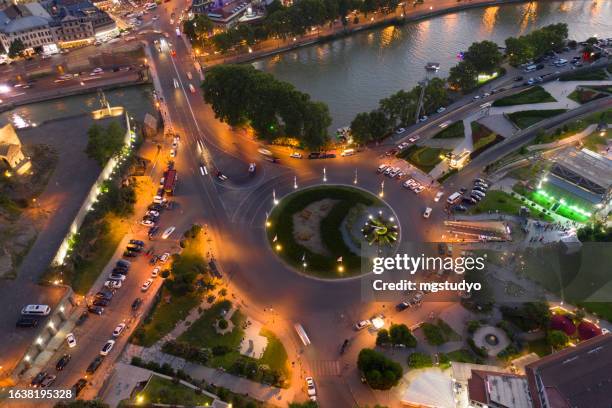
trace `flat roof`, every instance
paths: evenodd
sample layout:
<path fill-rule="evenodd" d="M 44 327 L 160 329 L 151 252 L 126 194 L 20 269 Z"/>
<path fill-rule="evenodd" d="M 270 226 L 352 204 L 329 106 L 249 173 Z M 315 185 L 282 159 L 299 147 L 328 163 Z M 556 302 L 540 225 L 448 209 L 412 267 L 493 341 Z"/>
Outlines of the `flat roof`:
<path fill-rule="evenodd" d="M 560 195 L 567 194 L 571 195 L 578 199 L 586 202 L 592 205 L 601 203 L 604 199 L 604 195 L 594 193 L 554 174 L 549 174 L 547 183 L 543 186 L 544 190 L 549 189 L 555 194 L 556 193 Z"/>
<path fill-rule="evenodd" d="M 579 150 L 575 148 L 569 148 L 561 151 L 557 156 L 556 163 L 566 169 L 583 177 L 591 182 L 596 184 L 606 191 L 612 186 L 612 160 L 611 160 L 588 149 Z"/>
<path fill-rule="evenodd" d="M 610 397 L 612 393 L 612 334 L 598 336 L 580 343 L 575 347 L 571 347 L 543 358 L 526 366 L 530 392 L 534 399 L 535 408 L 542 408 L 537 396 L 539 394 L 537 384 L 542 385 L 550 406 L 557 408 L 584 407 L 595 408 L 610 408 Z"/>

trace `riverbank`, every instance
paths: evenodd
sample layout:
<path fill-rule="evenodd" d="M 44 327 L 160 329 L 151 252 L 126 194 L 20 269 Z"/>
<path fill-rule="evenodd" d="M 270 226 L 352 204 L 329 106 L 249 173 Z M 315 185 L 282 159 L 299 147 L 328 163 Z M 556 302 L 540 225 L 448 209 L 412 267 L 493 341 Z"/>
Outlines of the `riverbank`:
<path fill-rule="evenodd" d="M 393 25 L 400 26 L 466 10 L 478 8 L 528 2 L 528 0 L 472 0 L 459 2 L 455 0 L 444 0 L 436 3 L 435 7 L 425 4 L 417 4 L 413 9 L 406 9 L 405 5 L 398 7 L 394 13 L 386 14 L 379 13 L 368 16 L 358 15 L 360 21 L 365 22 L 355 24 L 351 22 L 346 28 L 338 21 L 329 27 L 317 30 L 315 34 L 308 34 L 298 38 L 281 40 L 277 39 L 268 39 L 232 55 L 222 55 L 218 57 L 214 55 L 199 57 L 199 61 L 205 71 L 215 65 L 233 63 L 245 63 L 306 47 L 339 39 L 364 31 L 382 28 Z"/>

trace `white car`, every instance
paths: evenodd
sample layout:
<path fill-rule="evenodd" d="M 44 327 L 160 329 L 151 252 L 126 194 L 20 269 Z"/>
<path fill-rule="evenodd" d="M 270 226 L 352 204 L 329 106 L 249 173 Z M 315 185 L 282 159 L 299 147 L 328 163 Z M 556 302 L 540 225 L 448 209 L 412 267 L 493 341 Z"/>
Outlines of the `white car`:
<path fill-rule="evenodd" d="M 399 128 L 395 131 L 396 135 L 397 133 L 398 135 L 403 133 L 404 131 L 405 133 L 405 129 L 401 127 Z"/>
<path fill-rule="evenodd" d="M 437 113 L 441 113 L 445 111 L 446 109 L 445 107 L 441 107 L 437 109 Z"/>
<path fill-rule="evenodd" d="M 66 341 L 70 349 L 76 347 L 77 344 L 76 339 L 73 333 L 69 333 L 66 337 Z"/>
<path fill-rule="evenodd" d="M 115 343 L 115 341 L 113 340 L 108 340 L 106 344 L 103 347 L 100 352 L 100 355 L 105 356 L 109 354 L 113 347 Z"/>
<path fill-rule="evenodd" d="M 480 95 L 476 95 L 472 98 L 475 100 L 476 100 L 480 99 Z"/>
<path fill-rule="evenodd" d="M 112 334 L 114 338 L 120 336 L 124 329 L 125 329 L 126 325 L 125 323 L 121 323 L 117 325 Z"/>
<path fill-rule="evenodd" d="M 156 224 L 152 221 L 148 219 L 143 219 L 141 222 L 141 224 L 148 227 L 153 226 Z"/>
<path fill-rule="evenodd" d="M 154 278 L 158 276 L 160 271 L 160 268 L 159 267 L 155 267 L 155 269 L 154 267 L 151 273 L 151 277 Z"/>
<path fill-rule="evenodd" d="M 160 256 L 159 261 L 162 263 L 164 263 L 169 259 L 170 255 L 168 252 L 166 252 Z"/>
<path fill-rule="evenodd" d="M 426 122 L 428 120 L 428 116 L 426 115 L 424 116 L 423 116 L 418 120 L 421 122 Z"/>
<path fill-rule="evenodd" d="M 192 80 L 192 76 L 191 72 L 187 72 L 187 76 L 189 80 Z"/>
<path fill-rule="evenodd" d="M 126 276 L 121 274 L 115 274 L 113 273 L 109 275 L 108 279 L 114 281 L 121 281 L 121 282 L 125 280 L 126 278 Z"/>
<path fill-rule="evenodd" d="M 402 150 L 408 147 L 409 145 L 409 143 L 405 142 L 400 143 L 397 147 L 400 150 Z"/>
<path fill-rule="evenodd" d="M 98 67 L 94 69 L 93 68 L 92 73 L 98 74 L 103 72 L 103 69 L 99 67 Z"/>
<path fill-rule="evenodd" d="M 196 91 L 195 87 L 191 84 L 189 84 L 189 89 L 192 94 L 195 94 L 196 92 Z"/>
<path fill-rule="evenodd" d="M 417 194 L 421 193 L 425 188 L 424 186 L 420 185 L 419 185 L 412 190 Z"/>
<path fill-rule="evenodd" d="M 157 217 L 161 214 L 157 211 L 153 210 L 148 210 L 146 214 L 150 216 Z M 162 184 L 164 183 L 159 183 Z"/>
<path fill-rule="evenodd" d="M 174 158 L 175 156 L 176 158 L 176 151 L 175 149 L 171 149 L 170 153 L 170 157 Z"/>
<path fill-rule="evenodd" d="M 146 280 L 141 287 L 141 291 L 144 292 L 145 292 L 149 289 L 153 282 L 153 279 L 150 278 Z"/>
<path fill-rule="evenodd" d="M 434 200 L 435 202 L 439 202 L 439 201 L 444 194 L 444 192 L 442 191 L 438 191 L 440 192 L 437 192 L 435 197 Z"/>
<path fill-rule="evenodd" d="M 415 135 L 417 136 L 414 136 L 408 139 L 408 142 L 413 143 L 414 143 L 421 138 L 419 137 L 421 136 Z"/>
<path fill-rule="evenodd" d="M 428 207 L 427 207 L 424 212 L 423 215 L 424 218 L 428 219 L 430 216 L 432 212 L 432 208 Z"/>
<path fill-rule="evenodd" d="M 316 388 L 313 377 L 306 377 L 305 382 L 306 380 L 307 389 L 307 393 L 311 401 L 316 401 Z"/>
<path fill-rule="evenodd" d="M 249 165 L 248 172 L 251 173 L 255 173 L 256 169 L 256 164 L 254 163 L 250 163 Z"/>
<path fill-rule="evenodd" d="M 383 173 L 389 166 L 386 164 L 381 164 L 377 169 L 377 173 Z"/>
<path fill-rule="evenodd" d="M 162 239 L 166 239 L 175 231 L 175 227 L 173 226 L 171 226 L 164 231 L 162 235 Z"/>
<path fill-rule="evenodd" d="M 368 327 L 372 324 L 370 320 L 363 320 L 355 324 L 355 330 L 360 331 L 358 330 L 362 330 Z"/>
<path fill-rule="evenodd" d="M 291 158 L 302 159 L 302 157 L 303 157 L 301 153 L 297 152 L 292 152 L 290 155 Z"/>
<path fill-rule="evenodd" d="M 117 280 L 107 280 L 104 285 L 106 287 L 110 289 L 118 289 L 122 287 L 122 282 Z"/>
<path fill-rule="evenodd" d="M 179 83 L 176 78 L 173 78 L 173 84 L 175 89 L 178 89 L 179 87 Z"/>

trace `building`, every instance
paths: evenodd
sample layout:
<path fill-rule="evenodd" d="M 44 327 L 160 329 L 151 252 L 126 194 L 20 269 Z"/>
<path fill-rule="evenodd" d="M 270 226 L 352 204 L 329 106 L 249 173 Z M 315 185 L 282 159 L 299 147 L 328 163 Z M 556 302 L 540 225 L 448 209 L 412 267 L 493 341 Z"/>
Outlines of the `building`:
<path fill-rule="evenodd" d="M 49 51 L 56 47 L 55 27 L 53 19 L 45 8 L 38 2 L 29 3 L 9 6 L 0 12 L 0 41 L 5 50 L 9 50 L 12 43 L 17 40 L 21 40 L 24 45 L 26 50 L 32 51 Z"/>
<path fill-rule="evenodd" d="M 568 148 L 562 151 L 557 157 L 549 173 L 543 179 L 539 186 L 537 192 L 556 202 L 557 206 L 563 205 L 585 216 L 589 216 L 598 211 L 604 214 L 609 213 L 612 194 L 612 160 L 587 149 Z"/>
<path fill-rule="evenodd" d="M 600 408 L 609 408 L 612 400 L 612 334 L 598 336 L 580 343 L 575 347 L 571 347 L 542 358 L 537 361 L 526 366 L 526 371 L 529 390 L 535 408 L 570 408 L 577 407 Z"/>
<path fill-rule="evenodd" d="M 52 0 L 46 3 L 46 8 L 54 19 L 54 23 L 58 28 L 56 32 L 57 40 L 61 48 L 67 48 L 84 45 L 96 40 L 101 40 L 118 36 L 119 31 L 113 19 L 105 12 L 95 7 L 90 0 Z"/>
<path fill-rule="evenodd" d="M 471 376 L 468 381 L 468 393 L 470 405 L 475 407 L 506 408 L 531 408 L 532 405 L 528 387 L 527 380 L 524 376 L 510 373 L 496 372 L 480 370 L 471 370 Z"/>
<path fill-rule="evenodd" d="M 13 124 L 7 124 L 0 128 L 0 160 L 2 160 L 10 170 L 14 171 L 18 174 L 22 174 L 31 168 L 31 163 L 28 157 L 23 154 L 21 142 L 12 125 Z"/>

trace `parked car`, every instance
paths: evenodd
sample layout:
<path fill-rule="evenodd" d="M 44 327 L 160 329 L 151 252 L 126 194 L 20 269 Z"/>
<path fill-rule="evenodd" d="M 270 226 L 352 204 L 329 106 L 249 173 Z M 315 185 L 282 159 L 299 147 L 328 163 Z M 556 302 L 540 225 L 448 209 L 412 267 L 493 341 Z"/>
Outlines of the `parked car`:
<path fill-rule="evenodd" d="M 100 355 L 94 359 L 86 369 L 86 373 L 90 375 L 96 372 L 96 371 L 104 360 L 104 356 Z"/>
<path fill-rule="evenodd" d="M 131 306 L 132 311 L 134 311 L 138 310 L 143 302 L 144 301 L 140 298 L 136 298 L 133 302 Z"/>
<path fill-rule="evenodd" d="M 104 284 L 105 287 L 112 289 L 116 289 L 121 288 L 122 284 L 122 282 L 118 280 L 107 280 Z"/>
<path fill-rule="evenodd" d="M 43 388 L 50 387 L 55 381 L 57 377 L 56 375 L 47 375 L 40 384 L 40 387 Z"/>
<path fill-rule="evenodd" d="M 141 289 L 142 292 L 146 292 L 149 289 L 153 282 L 153 279 L 149 278 L 142 284 Z"/>
<path fill-rule="evenodd" d="M 69 348 L 73 348 L 76 347 L 77 343 L 76 339 L 73 333 L 69 333 L 66 337 L 66 341 L 67 343 Z"/>
<path fill-rule="evenodd" d="M 105 299 L 100 298 L 96 299 L 91 303 L 95 306 L 106 307 L 110 302 L 110 300 L 106 299 Z"/>
<path fill-rule="evenodd" d="M 114 336 L 112 337 L 117 337 L 121 335 L 121 334 L 124 330 L 126 326 L 126 324 L 125 323 L 121 323 L 117 325 L 112 334 Z"/>
<path fill-rule="evenodd" d="M 35 388 L 38 387 L 45 378 L 47 376 L 47 372 L 45 371 L 41 371 L 33 378 L 30 384 L 31 386 Z"/>
<path fill-rule="evenodd" d="M 104 311 L 104 308 L 99 306 L 90 305 L 89 307 L 88 305 L 88 311 L 91 313 L 99 315 L 102 315 Z"/>
<path fill-rule="evenodd" d="M 73 394 L 76 398 L 80 393 L 84 388 L 85 388 L 87 384 L 87 380 L 83 378 L 80 378 L 72 387 Z"/>
<path fill-rule="evenodd" d="M 410 307 L 410 304 L 406 302 L 402 302 L 398 304 L 395 307 L 397 311 L 402 311 Z"/>
<path fill-rule="evenodd" d="M 297 152 L 292 152 L 290 155 L 291 158 L 302 159 L 302 157 L 303 157 L 301 153 Z"/>
<path fill-rule="evenodd" d="M 423 217 L 427 219 L 428 218 L 429 218 L 432 212 L 432 208 L 431 207 L 427 207 L 424 212 L 423 215 Z"/>
<path fill-rule="evenodd" d="M 56 369 L 57 371 L 61 371 L 66 367 L 69 362 L 71 358 L 71 355 L 69 354 L 64 354 L 57 363 L 56 365 Z"/>
<path fill-rule="evenodd" d="M 169 259 L 170 255 L 167 251 L 166 253 L 164 253 L 159 257 L 159 261 L 162 263 L 164 263 Z"/>
<path fill-rule="evenodd" d="M 306 377 L 305 381 L 306 381 L 307 388 L 307 392 L 308 396 L 311 401 L 316 401 L 316 394 L 317 396 L 316 388 L 313 377 Z"/>
<path fill-rule="evenodd" d="M 109 280 L 120 281 L 124 281 L 126 278 L 126 276 L 121 274 L 119 274 L 111 273 L 108 277 Z"/>
<path fill-rule="evenodd" d="M 102 348 L 100 352 L 101 357 L 102 356 L 104 356 L 108 355 L 114 346 L 115 342 L 115 340 L 108 340 Z"/>
<path fill-rule="evenodd" d="M 38 320 L 34 318 L 25 317 L 21 317 L 16 323 L 16 327 L 24 328 L 37 327 L 38 323 Z"/>
<path fill-rule="evenodd" d="M 359 331 L 368 327 L 372 324 L 370 320 L 363 320 L 355 324 L 355 330 Z"/>
<path fill-rule="evenodd" d="M 153 269 L 151 273 L 151 277 L 154 278 L 158 276 L 160 271 L 160 267 L 157 267 L 153 268 Z"/>

